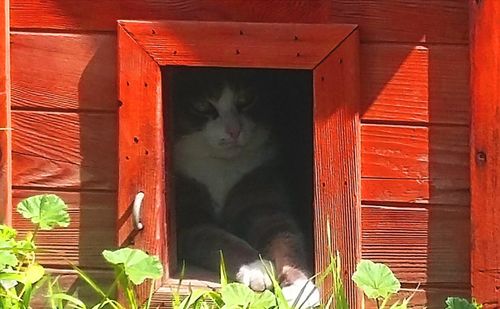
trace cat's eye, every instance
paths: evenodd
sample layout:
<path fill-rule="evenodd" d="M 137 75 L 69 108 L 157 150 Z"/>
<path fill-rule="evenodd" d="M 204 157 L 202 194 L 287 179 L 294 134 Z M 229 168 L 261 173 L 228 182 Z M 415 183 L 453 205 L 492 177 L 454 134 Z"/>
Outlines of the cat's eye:
<path fill-rule="evenodd" d="M 209 101 L 203 100 L 196 100 L 198 101 L 194 101 L 191 105 L 193 111 L 199 114 L 211 116 L 217 114 L 217 112 L 215 108 Z"/>
<path fill-rule="evenodd" d="M 245 111 L 251 108 L 254 104 L 256 100 L 254 96 L 248 96 L 244 97 L 241 97 L 236 100 L 235 104 L 239 111 Z"/>

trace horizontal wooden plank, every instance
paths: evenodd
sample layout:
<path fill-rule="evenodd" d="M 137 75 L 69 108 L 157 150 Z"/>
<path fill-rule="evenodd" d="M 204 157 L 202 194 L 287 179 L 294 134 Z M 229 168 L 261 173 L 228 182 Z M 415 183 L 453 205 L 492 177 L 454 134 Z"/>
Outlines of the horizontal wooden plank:
<path fill-rule="evenodd" d="M 469 129 L 465 127 L 443 127 L 439 126 L 423 127 L 379 125 L 362 125 L 362 196 L 363 200 L 376 201 L 407 202 L 468 205 L 470 200 L 469 183 L 469 148 L 468 143 Z"/>
<path fill-rule="evenodd" d="M 399 44 L 362 44 L 361 68 L 362 72 L 362 116 L 364 121 L 395 121 L 399 122 L 468 125 L 470 108 L 468 86 L 468 48 L 464 46 L 456 46 L 432 45 L 428 47 Z M 12 38 L 12 60 L 15 64 L 12 69 L 13 89 L 13 107 L 32 109 L 43 108 L 99 110 L 116 110 L 116 83 L 115 38 L 111 35 L 13 33 Z"/>
<path fill-rule="evenodd" d="M 56 229 L 51 231 L 38 231 L 36 241 L 39 251 L 37 258 L 45 265 L 67 266 L 71 263 L 84 267 L 103 267 L 105 262 L 101 254 L 102 250 L 115 248 L 116 244 L 115 237 L 116 231 L 115 227 L 116 215 L 116 193 L 78 192 L 60 192 L 18 189 L 13 191 L 13 200 L 14 206 L 25 198 L 34 195 L 48 193 L 57 194 L 67 203 L 71 221 L 69 227 Z M 29 220 L 25 219 L 14 210 L 13 217 L 13 227 L 17 229 L 21 235 L 29 231 L 33 231 L 33 226 Z"/>
<path fill-rule="evenodd" d="M 362 205 L 362 252 L 363 258 L 386 263 L 391 267 L 399 279 L 405 282 L 432 284 L 456 285 L 457 283 L 470 284 L 470 247 L 469 243 L 470 231 L 470 207 L 456 205 L 452 206 L 428 205 L 424 207 L 398 207 Z"/>
<path fill-rule="evenodd" d="M 72 189 L 93 189 L 116 190 L 117 176 L 117 126 L 115 114 L 36 112 L 13 111 L 12 115 L 13 121 L 13 186 L 29 186 Z"/>
<path fill-rule="evenodd" d="M 423 1 L 419 0 L 365 0 L 361 3 L 357 0 L 332 0 L 331 21 L 336 22 L 360 24 L 362 40 L 367 41 L 432 42 L 464 43 L 468 41 L 468 1 L 444 0 Z"/>
<path fill-rule="evenodd" d="M 81 0 L 11 0 L 11 27 L 16 28 L 83 30 L 115 30 L 117 19 L 156 20 L 163 19 L 204 20 L 283 22 L 335 22 L 361 24 L 362 39 L 372 41 L 438 42 L 455 43 L 465 43 L 468 39 L 468 5 L 466 1 L 436 0 L 430 3 L 417 0 L 398 1 L 390 0 L 366 0 L 361 6 L 358 1 L 350 0 L 292 0 L 288 1 L 278 0 L 255 1 L 233 0 L 151 0 L 145 1 L 123 0 L 107 0 L 96 2 Z"/>
<path fill-rule="evenodd" d="M 292 0 L 288 1 L 278 0 L 253 1 L 237 0 L 150 0 L 146 1 L 126 0 L 103 0 L 98 2 L 83 0 L 12 0 L 11 5 L 11 26 L 15 28 L 37 28 L 75 30 L 100 30 L 115 31 L 117 19 L 152 20 L 216 20 L 239 21 L 288 22 L 327 22 L 331 5 L 329 1 L 317 0 Z"/>
<path fill-rule="evenodd" d="M 13 33 L 11 37 L 12 85 L 12 104 L 14 109 L 25 108 L 33 109 L 42 108 L 81 110 L 102 110 L 113 111 L 117 109 L 116 86 L 116 38 L 112 35 L 45 34 L 41 33 Z"/>
<path fill-rule="evenodd" d="M 469 174 L 468 170 L 469 160 L 469 127 L 445 127 L 437 126 L 425 127 L 382 125 L 370 125 L 364 124 L 362 128 L 362 176 L 368 178 L 387 178 L 392 179 L 396 178 L 427 179 L 446 179 L 452 181 L 460 181 L 464 185 L 468 185 Z"/>
<path fill-rule="evenodd" d="M 419 46 L 399 44 L 380 44 L 361 44 L 361 55 L 361 111 L 362 119 L 366 121 L 392 121 L 416 123 L 449 124 L 468 125 L 470 121 L 469 70 L 469 50 L 467 46 L 455 46 L 441 45 Z"/>

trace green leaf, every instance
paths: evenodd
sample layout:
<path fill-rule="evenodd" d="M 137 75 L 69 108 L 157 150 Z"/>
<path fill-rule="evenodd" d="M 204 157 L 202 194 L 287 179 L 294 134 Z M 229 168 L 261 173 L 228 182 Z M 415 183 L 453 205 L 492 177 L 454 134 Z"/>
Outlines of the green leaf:
<path fill-rule="evenodd" d="M 159 279 L 163 274 L 163 267 L 157 256 L 150 256 L 141 250 L 129 248 L 123 248 L 115 251 L 104 250 L 102 253 L 105 259 L 110 263 L 116 265 L 123 265 L 125 273 L 128 277 L 135 285 L 139 285 L 146 279 Z"/>
<path fill-rule="evenodd" d="M 35 283 L 40 280 L 44 276 L 45 272 L 45 270 L 41 265 L 37 264 L 31 264 L 33 265 L 29 265 L 25 271 L 25 282 L 28 282 L 32 284 Z"/>
<path fill-rule="evenodd" d="M 67 294 L 63 293 L 54 293 L 56 294 L 52 294 L 50 297 L 55 300 L 61 300 L 66 301 L 74 305 L 73 308 L 78 308 L 85 309 L 87 308 L 85 304 L 80 300 L 77 298 Z"/>
<path fill-rule="evenodd" d="M 251 303 L 250 306 L 251 309 L 274 308 L 277 304 L 277 300 L 276 297 L 273 293 L 268 290 L 263 291 L 265 292 L 259 293 L 254 293 L 254 298 Z"/>
<path fill-rule="evenodd" d="M 222 299 L 227 307 L 235 307 L 233 306 L 247 308 L 255 298 L 255 293 L 247 286 L 240 283 L 230 283 L 221 288 L 221 295 Z"/>
<path fill-rule="evenodd" d="M 43 230 L 50 230 L 57 226 L 66 227 L 69 225 L 70 219 L 67 210 L 67 206 L 61 198 L 53 194 L 46 194 L 42 195 L 38 195 L 30 197 L 20 202 L 17 206 L 17 211 L 25 218 L 30 219 L 33 223 L 38 225 Z"/>
<path fill-rule="evenodd" d="M 14 253 L 14 249 L 17 244 L 14 239 L 4 239 L 0 238 L 0 270 L 4 270 L 5 268 L 10 266 L 13 267 L 17 265 L 18 263 L 18 259 Z"/>
<path fill-rule="evenodd" d="M 446 305 L 446 309 L 476 309 L 482 305 L 478 305 L 476 302 L 472 303 L 471 303 L 467 300 L 463 298 L 457 297 L 448 297 L 446 301 L 445 300 Z"/>
<path fill-rule="evenodd" d="M 0 240 L 7 241 L 11 240 L 15 240 L 16 234 L 17 236 L 17 231 L 14 229 L 6 225 L 2 225 L 4 224 L 0 225 Z"/>
<path fill-rule="evenodd" d="M 400 288 L 400 283 L 388 266 L 381 263 L 377 263 L 367 260 L 361 260 L 358 264 L 355 272 L 352 277 L 352 279 L 360 289 L 362 289 L 368 298 L 375 299 L 380 298 L 386 298 L 398 292 Z"/>

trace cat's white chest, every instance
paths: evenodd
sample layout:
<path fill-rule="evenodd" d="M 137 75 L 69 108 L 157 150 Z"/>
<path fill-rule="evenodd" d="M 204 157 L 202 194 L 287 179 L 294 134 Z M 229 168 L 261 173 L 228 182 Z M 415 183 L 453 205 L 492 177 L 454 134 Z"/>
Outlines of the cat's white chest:
<path fill-rule="evenodd" d="M 186 157 L 176 161 L 176 169 L 184 175 L 194 179 L 206 186 L 213 200 L 215 213 L 219 214 L 223 208 L 227 197 L 232 188 L 247 174 L 265 162 L 268 156 L 264 154 L 257 154 L 248 155 L 234 160 L 228 160 L 216 158 L 198 157 Z"/>
<path fill-rule="evenodd" d="M 259 162 L 255 160 L 246 160 L 230 161 L 218 159 L 207 159 L 203 160 L 194 160 L 190 162 L 183 168 L 187 175 L 195 179 L 206 186 L 215 204 L 214 206 L 217 213 L 221 211 L 224 205 L 229 192 L 246 174 L 258 166 Z"/>

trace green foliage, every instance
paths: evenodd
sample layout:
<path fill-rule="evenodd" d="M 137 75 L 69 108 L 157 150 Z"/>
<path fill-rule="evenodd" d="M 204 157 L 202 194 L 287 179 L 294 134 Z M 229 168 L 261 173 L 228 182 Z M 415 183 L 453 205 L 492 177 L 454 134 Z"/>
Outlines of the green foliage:
<path fill-rule="evenodd" d="M 369 299 L 387 298 L 392 294 L 396 294 L 400 288 L 400 283 L 388 266 L 381 263 L 375 263 L 369 260 L 361 260 L 357 267 L 355 272 L 352 277 L 352 279 L 356 284 L 365 294 Z"/>
<path fill-rule="evenodd" d="M 123 248 L 115 251 L 104 250 L 102 253 L 106 260 L 117 267 L 119 272 L 124 272 L 128 278 L 133 284 L 138 285 L 143 283 L 145 279 L 158 279 L 162 277 L 163 273 L 163 267 L 157 256 L 150 256 L 141 250 L 128 248 Z"/>
<path fill-rule="evenodd" d="M 57 226 L 66 227 L 69 225 L 70 221 L 69 215 L 67 211 L 67 206 L 61 198 L 54 194 L 44 194 L 30 197 L 20 202 L 17 206 L 17 211 L 25 218 L 29 219 L 42 230 L 50 230 Z"/>
<path fill-rule="evenodd" d="M 444 309 L 481 309 L 482 305 L 477 303 L 475 299 L 473 299 L 471 303 L 467 300 L 463 298 L 457 297 L 448 297 L 445 303 L 446 303 L 446 308 Z"/>
<path fill-rule="evenodd" d="M 34 231 L 27 233 L 24 239 L 17 239 L 17 232 L 13 229 L 4 225 L 0 225 L 0 308 L 29 308 L 31 300 L 36 291 L 48 280 L 44 268 L 36 262 L 36 252 L 35 237 L 38 229 L 50 230 L 57 226 L 61 226 L 66 227 L 69 223 L 69 216 L 67 212 L 67 207 L 61 199 L 55 195 L 40 195 L 28 198 L 20 202 L 17 207 L 17 211 L 24 217 L 30 219 L 34 226 Z"/>

